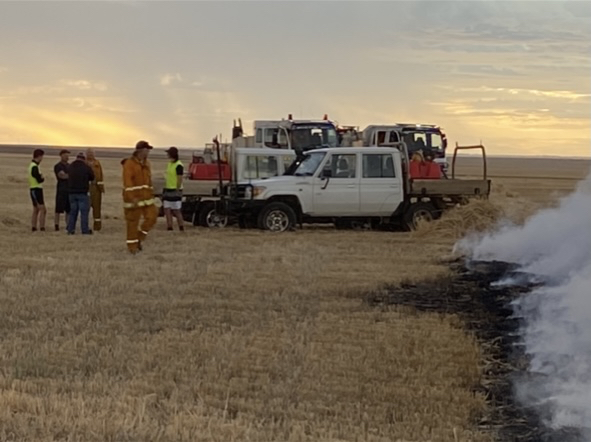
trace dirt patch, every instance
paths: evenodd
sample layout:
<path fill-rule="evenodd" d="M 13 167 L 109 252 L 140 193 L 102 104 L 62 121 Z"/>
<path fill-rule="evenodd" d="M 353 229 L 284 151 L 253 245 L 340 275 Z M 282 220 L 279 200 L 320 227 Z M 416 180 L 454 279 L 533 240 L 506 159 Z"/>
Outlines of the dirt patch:
<path fill-rule="evenodd" d="M 22 221 L 17 218 L 4 216 L 6 217 L 4 217 L 0 218 L 0 223 L 5 226 L 10 227 L 14 227 L 22 225 Z"/>
<path fill-rule="evenodd" d="M 21 177 L 13 176 L 15 175 L 8 175 L 6 179 L 8 183 L 21 184 L 25 183 L 27 180 Z"/>
<path fill-rule="evenodd" d="M 365 301 L 372 306 L 387 305 L 397 305 L 406 306 L 417 310 L 459 315 L 468 330 L 475 334 L 482 347 L 485 363 L 481 383 L 473 388 L 485 393 L 491 406 L 489 414 L 476 417 L 476 425 L 482 430 L 491 431 L 502 441 L 539 442 L 573 442 L 584 441 L 576 429 L 556 431 L 545 427 L 539 412 L 526 407 L 516 400 L 513 385 L 523 376 L 527 376 L 527 360 L 524 350 L 519 341 L 520 320 L 514 317 L 510 303 L 519 296 L 530 291 L 535 287 L 515 266 L 502 262 L 472 262 L 467 267 L 461 259 L 449 263 L 454 273 L 450 277 L 420 284 L 403 284 L 397 287 L 385 287 L 382 291 L 368 293 Z M 503 286 L 494 284 L 505 277 L 520 278 L 525 282 L 520 286 Z"/>

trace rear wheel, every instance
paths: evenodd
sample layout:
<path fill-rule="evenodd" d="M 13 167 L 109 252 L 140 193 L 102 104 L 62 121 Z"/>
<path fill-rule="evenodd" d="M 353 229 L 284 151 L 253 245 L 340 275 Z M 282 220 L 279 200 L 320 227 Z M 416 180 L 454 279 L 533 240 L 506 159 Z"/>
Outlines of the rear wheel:
<path fill-rule="evenodd" d="M 220 214 L 214 203 L 205 203 L 199 211 L 199 223 L 202 227 L 215 228 L 223 228 L 227 226 L 228 220 L 227 215 Z"/>
<path fill-rule="evenodd" d="M 425 221 L 430 222 L 437 218 L 437 210 L 433 204 L 424 202 L 415 203 L 410 205 L 404 215 L 404 223 L 407 230 L 414 230 L 418 227 L 419 223 Z"/>
<path fill-rule="evenodd" d="M 258 217 L 258 225 L 260 229 L 276 232 L 282 232 L 295 229 L 296 222 L 297 220 L 295 211 L 287 204 L 280 202 L 274 202 L 265 206 L 261 211 Z"/>

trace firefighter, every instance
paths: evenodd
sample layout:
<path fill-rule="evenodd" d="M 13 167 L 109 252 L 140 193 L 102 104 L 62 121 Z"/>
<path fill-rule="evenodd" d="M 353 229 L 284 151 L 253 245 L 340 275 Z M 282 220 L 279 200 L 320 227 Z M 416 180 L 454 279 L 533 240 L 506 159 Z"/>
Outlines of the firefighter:
<path fill-rule="evenodd" d="M 41 149 L 35 149 L 33 153 L 33 158 L 28 169 L 28 178 L 30 194 L 33 206 L 32 219 L 32 230 L 33 232 L 37 231 L 37 223 L 39 220 L 39 227 L 41 231 L 45 231 L 45 225 L 46 209 L 44 199 L 43 186 L 42 184 L 45 180 L 39 169 L 39 166 L 44 156 L 44 151 Z"/>
<path fill-rule="evenodd" d="M 147 142 L 142 140 L 137 143 L 132 157 L 122 160 L 123 172 L 123 194 L 124 210 L 127 228 L 127 246 L 130 253 L 135 254 L 142 249 L 142 243 L 146 238 L 149 231 L 153 228 L 157 221 L 158 211 L 155 205 L 151 176 L 151 168 L 148 160 L 149 150 L 154 148 Z M 142 216 L 144 220 L 140 226 Z"/>
<path fill-rule="evenodd" d="M 102 226 L 101 208 L 102 204 L 102 194 L 105 192 L 103 178 L 103 170 L 100 162 L 95 155 L 94 149 L 87 149 L 87 164 L 92 168 L 95 178 L 91 183 L 90 188 L 90 198 L 93 217 L 93 231 L 100 231 Z"/>

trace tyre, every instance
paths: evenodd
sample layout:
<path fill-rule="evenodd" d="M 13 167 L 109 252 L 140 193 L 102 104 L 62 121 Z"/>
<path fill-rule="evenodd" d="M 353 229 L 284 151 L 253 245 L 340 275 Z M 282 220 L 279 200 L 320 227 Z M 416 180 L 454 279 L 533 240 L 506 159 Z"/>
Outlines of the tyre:
<path fill-rule="evenodd" d="M 437 210 L 432 203 L 428 203 L 422 202 L 418 202 L 413 204 L 409 206 L 404 215 L 404 223 L 407 230 L 415 230 L 421 221 L 425 221 L 430 222 L 437 218 Z"/>
<path fill-rule="evenodd" d="M 227 215 L 223 215 L 219 213 L 213 203 L 206 203 L 200 208 L 198 216 L 199 225 L 203 227 L 214 228 L 222 228 L 226 227 L 228 223 L 228 219 Z"/>
<path fill-rule="evenodd" d="M 351 229 L 361 231 L 369 231 L 373 229 L 373 226 L 371 220 L 360 220 L 354 219 L 356 220 L 351 220 L 350 223 Z"/>
<path fill-rule="evenodd" d="M 260 229 L 276 232 L 282 232 L 290 230 L 294 230 L 297 220 L 295 211 L 287 204 L 280 202 L 273 202 L 266 205 L 261 211 L 258 217 L 258 225 Z"/>

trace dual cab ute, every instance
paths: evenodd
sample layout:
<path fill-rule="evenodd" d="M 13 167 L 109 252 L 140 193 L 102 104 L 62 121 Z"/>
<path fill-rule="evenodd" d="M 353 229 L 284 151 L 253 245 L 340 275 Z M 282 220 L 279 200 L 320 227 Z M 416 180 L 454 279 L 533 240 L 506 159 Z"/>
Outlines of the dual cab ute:
<path fill-rule="evenodd" d="M 487 198 L 490 192 L 490 181 L 485 178 L 473 180 L 447 179 L 443 180 L 411 180 L 408 175 L 408 154 L 402 142 L 401 147 L 345 147 L 317 149 L 305 153 L 302 160 L 295 163 L 285 175 L 252 181 L 247 187 L 240 201 L 235 201 L 234 207 L 244 219 L 256 224 L 261 229 L 278 232 L 292 230 L 300 223 L 333 223 L 338 227 L 368 228 L 383 225 L 401 225 L 408 229 L 413 229 L 421 219 L 430 220 L 438 218 L 443 210 L 466 201 L 471 197 Z"/>

